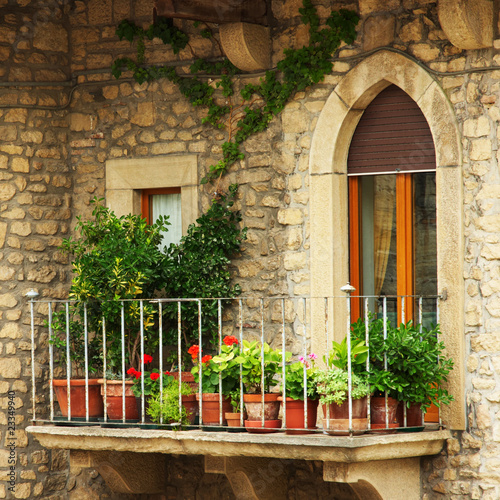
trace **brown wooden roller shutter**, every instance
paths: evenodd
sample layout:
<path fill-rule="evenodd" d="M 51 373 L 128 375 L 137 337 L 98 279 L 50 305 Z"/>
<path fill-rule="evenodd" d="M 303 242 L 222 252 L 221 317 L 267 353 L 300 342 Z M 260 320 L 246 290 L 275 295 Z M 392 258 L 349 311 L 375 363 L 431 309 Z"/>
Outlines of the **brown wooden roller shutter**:
<path fill-rule="evenodd" d="M 395 85 L 391 85 L 380 93 L 366 109 L 356 129 L 351 142 L 348 158 L 348 174 L 353 175 L 418 171 L 425 170 L 434 170 L 436 166 L 434 145 L 431 133 L 426 120 L 419 107 L 405 92 Z"/>

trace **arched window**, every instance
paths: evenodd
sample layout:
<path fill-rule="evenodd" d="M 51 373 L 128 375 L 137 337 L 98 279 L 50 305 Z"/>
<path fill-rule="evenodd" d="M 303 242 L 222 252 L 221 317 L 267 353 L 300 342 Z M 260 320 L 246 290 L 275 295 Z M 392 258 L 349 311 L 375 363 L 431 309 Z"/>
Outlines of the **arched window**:
<path fill-rule="evenodd" d="M 417 308 L 415 296 L 437 296 L 436 203 L 435 153 L 431 132 L 423 114 L 415 102 L 397 86 L 391 85 L 382 91 L 365 110 L 352 138 L 347 164 L 349 181 L 349 209 L 350 281 L 360 295 L 374 296 L 369 301 L 369 310 L 377 314 L 379 307 L 378 297 L 387 297 L 389 319 L 395 324 L 412 319 Z M 435 299 L 423 299 L 423 320 L 430 324 L 436 324 Z M 364 314 L 362 301 L 358 298 L 352 302 L 353 319 Z"/>
<path fill-rule="evenodd" d="M 435 151 L 437 270 L 437 289 L 442 298 L 439 302 L 439 320 L 443 340 L 447 347 L 447 355 L 457 360 L 448 382 L 448 390 L 455 396 L 455 402 L 442 410 L 443 419 L 454 429 L 466 429 L 464 365 L 458 361 L 465 357 L 464 315 L 464 282 L 463 278 L 464 248 L 462 155 L 459 126 L 452 106 L 441 86 L 420 66 L 403 55 L 383 50 L 366 58 L 349 71 L 332 91 L 323 108 L 316 124 L 311 145 L 309 167 L 311 248 L 310 246 L 311 297 L 346 296 L 339 291 L 350 279 L 348 177 L 348 158 L 353 136 L 368 107 L 383 90 L 393 84 L 406 92 L 421 110 L 431 131 Z M 325 302 L 319 299 L 311 303 L 312 350 L 322 354 L 327 348 L 328 338 L 325 334 L 327 327 L 339 342 L 344 337 L 346 325 L 346 300 L 332 300 L 328 309 L 328 321 L 325 326 Z"/>

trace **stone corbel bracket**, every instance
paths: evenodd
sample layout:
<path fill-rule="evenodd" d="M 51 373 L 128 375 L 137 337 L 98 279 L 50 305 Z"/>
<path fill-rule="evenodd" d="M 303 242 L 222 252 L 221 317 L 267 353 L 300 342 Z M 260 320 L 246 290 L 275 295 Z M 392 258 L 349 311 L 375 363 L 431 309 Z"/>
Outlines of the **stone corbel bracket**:
<path fill-rule="evenodd" d="M 149 494 L 160 493 L 164 491 L 166 474 L 165 456 L 159 453 L 151 454 L 139 454 L 131 452 L 101 451 L 86 451 L 72 450 L 70 454 L 70 467 L 94 467 L 103 478 L 110 489 L 114 492 L 128 494 Z"/>
<path fill-rule="evenodd" d="M 438 14 L 441 26 L 446 35 L 452 44 L 461 49 L 478 49 L 492 47 L 494 35 L 494 26 L 498 21 L 498 11 L 494 12 L 494 7 L 497 3 L 490 0 L 439 0 L 438 9 Z"/>
<path fill-rule="evenodd" d="M 242 22 L 221 24 L 219 30 L 221 43 L 224 51 L 229 60 L 239 69 L 245 71 L 255 71 L 268 69 L 270 65 L 271 55 L 271 45 L 270 32 L 269 28 L 264 26 Z"/>

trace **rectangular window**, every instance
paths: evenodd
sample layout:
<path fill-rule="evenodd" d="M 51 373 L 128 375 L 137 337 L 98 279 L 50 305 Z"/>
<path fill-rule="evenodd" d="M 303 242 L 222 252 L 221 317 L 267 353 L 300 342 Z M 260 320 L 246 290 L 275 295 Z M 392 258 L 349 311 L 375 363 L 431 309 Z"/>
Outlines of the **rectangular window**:
<path fill-rule="evenodd" d="M 171 243 L 178 244 L 182 236 L 182 220 L 181 197 L 181 189 L 177 187 L 173 188 L 168 188 L 150 189 L 142 190 L 141 197 L 141 211 L 143 216 L 147 221 L 150 224 L 157 220 L 160 215 L 169 217 L 169 222 L 168 231 L 163 233 L 162 248 L 169 247 Z"/>

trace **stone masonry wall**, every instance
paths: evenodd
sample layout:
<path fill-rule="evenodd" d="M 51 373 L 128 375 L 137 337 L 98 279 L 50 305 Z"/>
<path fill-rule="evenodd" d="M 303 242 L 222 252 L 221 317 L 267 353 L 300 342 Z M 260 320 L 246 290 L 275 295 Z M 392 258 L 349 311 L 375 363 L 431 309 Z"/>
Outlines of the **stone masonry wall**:
<path fill-rule="evenodd" d="M 200 122 L 206 111 L 193 109 L 167 80 L 138 85 L 126 75 L 116 82 L 108 70 L 114 58 L 130 54 L 130 45 L 115 36 L 116 25 L 125 17 L 148 26 L 152 19 L 152 1 L 106 0 L 66 1 L 0 0 L 0 83 L 0 112 L 0 440 L 7 443 L 7 391 L 15 391 L 18 484 L 12 498 L 80 498 L 84 487 L 89 498 L 111 498 L 94 471 L 68 472 L 66 453 L 43 450 L 22 431 L 30 418 L 30 346 L 29 311 L 24 294 L 33 287 L 45 298 L 65 298 L 70 280 L 67 259 L 57 250 L 62 238 L 70 235 L 77 216 L 88 216 L 90 198 L 104 196 L 105 161 L 114 158 L 140 158 L 185 153 L 198 154 L 199 178 L 217 161 L 225 135 Z M 435 0 L 382 0 L 332 1 L 315 1 L 323 18 L 331 8 L 350 7 L 362 14 L 354 46 L 342 48 L 331 74 L 313 88 L 299 93 L 267 130 L 245 143 L 246 156 L 217 187 L 224 191 L 232 181 L 240 184 L 237 207 L 242 211 L 249 236 L 243 254 L 235 263 L 235 275 L 245 294 L 306 296 L 309 292 L 309 150 L 316 123 L 324 103 L 344 74 L 361 61 L 365 52 L 386 46 L 403 51 L 431 70 L 453 104 L 462 132 L 466 248 L 465 261 L 468 429 L 452 438 L 441 456 L 424 460 L 423 498 L 494 499 L 500 497 L 499 426 L 495 421 L 499 409 L 500 346 L 497 333 L 500 315 L 500 239 L 500 184 L 498 161 L 500 70 L 472 72 L 473 68 L 500 66 L 498 48 L 462 52 L 448 41 L 439 24 Z M 300 46 L 309 36 L 298 15 L 301 0 L 273 0 L 273 65 L 287 46 Z M 192 50 L 199 56 L 219 56 L 218 43 L 201 38 L 190 21 L 174 21 L 192 34 Z M 148 63 L 193 59 L 190 48 L 176 56 L 158 41 L 147 44 Z M 36 322 L 39 365 L 45 361 L 46 333 L 42 325 L 47 311 L 39 308 Z M 0 448 L 0 498 L 8 498 L 8 450 Z M 200 210 L 207 209 L 214 186 L 200 186 Z M 23 82 L 72 82 L 77 86 L 19 86 Z"/>

